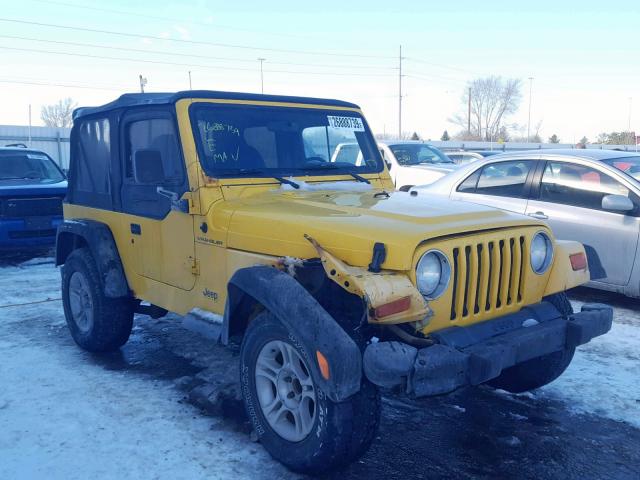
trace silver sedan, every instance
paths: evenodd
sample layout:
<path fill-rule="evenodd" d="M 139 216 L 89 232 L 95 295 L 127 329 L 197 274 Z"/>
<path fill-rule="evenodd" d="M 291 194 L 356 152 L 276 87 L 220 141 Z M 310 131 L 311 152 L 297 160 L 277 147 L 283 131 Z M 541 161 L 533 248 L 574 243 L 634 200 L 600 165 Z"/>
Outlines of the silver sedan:
<path fill-rule="evenodd" d="M 412 188 L 413 195 L 431 194 L 444 195 L 452 199 L 492 206 L 547 221 L 558 239 L 575 240 L 585 244 L 591 275 L 590 287 L 619 292 L 632 297 L 640 298 L 640 257 L 638 253 L 640 228 L 640 153 L 590 149 L 585 150 L 536 150 L 501 154 L 473 162 L 449 174 L 430 185 Z"/>

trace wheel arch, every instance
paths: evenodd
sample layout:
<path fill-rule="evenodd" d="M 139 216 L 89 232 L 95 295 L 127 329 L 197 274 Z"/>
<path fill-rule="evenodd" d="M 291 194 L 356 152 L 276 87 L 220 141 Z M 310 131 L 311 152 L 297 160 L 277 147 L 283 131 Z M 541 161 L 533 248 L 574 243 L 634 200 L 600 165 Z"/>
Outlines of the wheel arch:
<path fill-rule="evenodd" d="M 56 253 L 55 262 L 56 266 L 62 265 L 73 250 L 85 247 L 89 249 L 97 265 L 105 295 L 110 298 L 116 298 L 129 296 L 130 292 L 118 250 L 112 233 L 108 225 L 92 220 L 66 220 L 58 227 L 56 241 Z"/>
<path fill-rule="evenodd" d="M 339 324 L 297 280 L 288 274 L 274 268 L 265 266 L 255 266 L 237 270 L 229 281 L 228 292 L 223 324 L 222 343 L 228 343 L 231 334 L 240 332 L 261 309 L 267 309 L 282 322 L 290 333 L 290 339 L 294 342 L 300 342 L 314 358 L 310 359 L 314 379 L 332 401 L 341 401 L 358 392 L 361 386 L 362 370 L 362 358 L 360 350 L 354 341 Z M 329 377 L 325 378 L 322 374 L 317 351 L 324 356 L 329 366 Z"/>

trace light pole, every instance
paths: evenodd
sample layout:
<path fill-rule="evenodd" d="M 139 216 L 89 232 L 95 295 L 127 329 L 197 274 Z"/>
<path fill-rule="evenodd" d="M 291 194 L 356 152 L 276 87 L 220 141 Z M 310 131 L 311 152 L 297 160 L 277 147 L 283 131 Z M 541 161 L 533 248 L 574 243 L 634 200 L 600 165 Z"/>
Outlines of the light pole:
<path fill-rule="evenodd" d="M 263 68 L 263 62 L 267 60 L 264 58 L 259 58 L 257 59 L 260 63 L 260 68 L 261 88 L 261 93 L 264 94 L 264 87 Z"/>
<path fill-rule="evenodd" d="M 531 113 L 532 93 L 532 85 L 533 77 L 529 77 L 530 84 L 529 97 L 528 119 L 527 134 L 527 143 L 530 143 L 530 133 Z"/>

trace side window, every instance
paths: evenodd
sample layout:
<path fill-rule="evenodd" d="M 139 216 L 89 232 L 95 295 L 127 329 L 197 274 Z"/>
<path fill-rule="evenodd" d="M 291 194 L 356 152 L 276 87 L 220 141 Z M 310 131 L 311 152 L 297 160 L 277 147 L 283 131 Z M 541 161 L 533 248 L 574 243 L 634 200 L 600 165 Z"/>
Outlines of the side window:
<path fill-rule="evenodd" d="M 481 169 L 478 169 L 468 177 L 458 186 L 457 191 L 464 193 L 475 193 L 476 188 L 480 174 Z"/>
<path fill-rule="evenodd" d="M 601 210 L 602 198 L 606 195 L 612 194 L 630 196 L 629 190 L 613 178 L 591 167 L 563 162 L 548 162 L 543 173 L 540 190 L 540 201 L 557 203 L 592 209 Z"/>
<path fill-rule="evenodd" d="M 110 190 L 110 176 L 109 178 L 111 155 L 110 122 L 107 118 L 85 120 L 78 129 L 78 144 L 75 187 L 78 191 L 99 194 L 108 194 Z"/>
<path fill-rule="evenodd" d="M 183 180 L 183 167 L 179 149 L 179 143 L 174 129 L 173 120 L 166 118 L 157 118 L 134 121 L 127 125 L 127 149 L 125 170 L 127 178 L 133 181 L 133 159 L 137 151 L 148 149 L 160 151 L 165 175 L 166 184 L 181 184 Z"/>
<path fill-rule="evenodd" d="M 487 195 L 520 198 L 525 197 L 525 184 L 529 173 L 535 162 L 527 160 L 517 160 L 513 161 L 498 162 L 486 165 L 483 167 L 479 177 L 475 193 Z"/>

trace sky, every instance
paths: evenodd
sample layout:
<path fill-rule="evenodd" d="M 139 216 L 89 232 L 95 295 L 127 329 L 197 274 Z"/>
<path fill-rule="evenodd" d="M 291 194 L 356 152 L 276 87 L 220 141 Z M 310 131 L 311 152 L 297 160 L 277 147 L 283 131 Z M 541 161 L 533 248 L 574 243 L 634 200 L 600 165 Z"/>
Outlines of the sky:
<path fill-rule="evenodd" d="M 402 45 L 402 132 L 417 132 L 422 138 L 438 140 L 446 128 L 451 135 L 461 129 L 448 120 L 455 114 L 467 111 L 461 100 L 467 81 L 490 75 L 521 79 L 523 98 L 518 112 L 507 121 L 521 125 L 526 134 L 531 87 L 531 128 L 539 124 L 542 138 L 557 134 L 564 143 L 575 143 L 584 136 L 594 141 L 598 133 L 640 128 L 640 64 L 638 60 L 640 21 L 639 1 L 548 1 L 526 2 L 498 1 L 327 1 L 319 2 L 238 0 L 132 1 L 60 0 L 0 0 L 0 124 L 26 125 L 31 104 L 33 125 L 41 125 L 40 107 L 70 96 L 81 106 L 103 104 L 126 92 L 139 91 L 139 74 L 147 79 L 146 91 L 173 91 L 189 89 L 189 70 L 193 89 L 261 92 L 260 58 L 263 58 L 264 93 L 335 98 L 359 103 L 375 133 L 398 134 L 399 49 Z"/>

